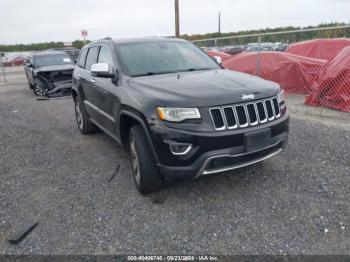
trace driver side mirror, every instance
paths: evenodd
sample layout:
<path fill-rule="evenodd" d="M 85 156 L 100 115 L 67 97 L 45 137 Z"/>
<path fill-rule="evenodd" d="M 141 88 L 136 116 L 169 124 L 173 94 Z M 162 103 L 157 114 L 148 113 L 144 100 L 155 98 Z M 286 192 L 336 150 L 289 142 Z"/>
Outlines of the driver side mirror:
<path fill-rule="evenodd" d="M 114 73 L 112 68 L 109 68 L 109 65 L 106 63 L 96 63 L 91 66 L 91 75 L 95 77 L 110 78 L 114 78 L 116 74 Z"/>
<path fill-rule="evenodd" d="M 220 65 L 222 65 L 222 61 L 223 62 L 221 57 L 219 56 L 215 56 L 213 57 L 214 61 L 215 61 Z"/>

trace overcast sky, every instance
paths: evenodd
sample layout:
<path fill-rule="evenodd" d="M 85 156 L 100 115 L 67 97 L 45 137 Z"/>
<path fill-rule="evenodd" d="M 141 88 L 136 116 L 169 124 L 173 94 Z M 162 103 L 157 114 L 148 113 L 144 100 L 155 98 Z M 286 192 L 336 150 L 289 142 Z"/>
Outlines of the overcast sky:
<path fill-rule="evenodd" d="M 114 38 L 121 37 L 146 36 L 162 36 L 174 34 L 174 0 L 41 0 L 0 0 L 0 44 L 28 43 L 50 41 L 71 41 L 80 38 L 80 29 L 87 28 L 89 39 L 97 39 L 109 36 Z M 222 14 L 222 32 L 228 32 L 251 29 L 292 25 L 299 26 L 316 25 L 320 23 L 336 21 L 350 23 L 350 0 L 180 0 L 181 33 L 191 34 L 213 32 L 217 31 L 217 14 L 220 10 Z"/>

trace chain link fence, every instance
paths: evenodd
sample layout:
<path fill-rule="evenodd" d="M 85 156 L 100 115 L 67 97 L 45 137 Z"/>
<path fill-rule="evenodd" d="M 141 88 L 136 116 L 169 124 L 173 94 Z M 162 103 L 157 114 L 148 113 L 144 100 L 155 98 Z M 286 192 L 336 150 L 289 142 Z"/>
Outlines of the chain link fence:
<path fill-rule="evenodd" d="M 302 110 L 307 113 L 314 113 L 322 117 L 325 115 L 349 121 L 350 111 L 350 25 L 344 26 L 278 32 L 250 35 L 216 38 L 193 41 L 196 45 L 204 49 L 211 56 L 221 56 L 225 68 L 250 74 L 279 83 L 284 90 L 288 101 L 293 110 Z"/>

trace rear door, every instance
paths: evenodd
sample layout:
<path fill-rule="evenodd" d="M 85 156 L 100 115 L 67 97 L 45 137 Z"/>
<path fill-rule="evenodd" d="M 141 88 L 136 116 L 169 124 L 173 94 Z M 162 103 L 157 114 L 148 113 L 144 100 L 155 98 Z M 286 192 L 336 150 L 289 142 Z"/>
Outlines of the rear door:
<path fill-rule="evenodd" d="M 88 50 L 88 48 L 85 48 L 81 50 L 76 66 L 73 72 L 73 76 L 72 81 L 73 86 L 78 89 L 80 95 L 82 99 L 83 101 L 84 99 L 84 94 L 82 88 L 82 82 L 84 82 L 83 73 L 84 75 L 85 67 L 85 63 L 86 57 Z"/>

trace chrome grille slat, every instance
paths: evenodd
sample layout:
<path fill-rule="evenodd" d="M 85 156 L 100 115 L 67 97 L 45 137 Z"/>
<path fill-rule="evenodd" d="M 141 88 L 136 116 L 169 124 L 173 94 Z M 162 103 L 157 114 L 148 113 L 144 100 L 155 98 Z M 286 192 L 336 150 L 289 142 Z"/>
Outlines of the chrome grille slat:
<path fill-rule="evenodd" d="M 276 113 L 274 107 L 273 102 L 271 99 L 270 102 L 273 112 L 274 118 L 276 118 Z"/>
<path fill-rule="evenodd" d="M 266 123 L 267 122 L 266 109 L 263 102 L 261 101 L 260 101 L 256 103 L 256 106 L 258 110 L 258 105 L 260 105 L 262 108 L 263 112 L 265 116 L 265 117 L 262 118 L 262 117 L 259 110 L 258 111 L 259 119 L 259 121 L 262 125 L 262 123 Z"/>
<path fill-rule="evenodd" d="M 219 131 L 222 130 L 226 129 L 225 122 L 222 112 L 222 109 L 219 107 L 215 107 L 217 108 L 212 108 L 210 109 L 210 113 L 214 126 L 215 129 Z M 219 118 L 219 114 L 220 116 L 222 118 Z M 213 113 L 214 112 L 216 113 Z"/>
<path fill-rule="evenodd" d="M 240 128 L 245 128 L 250 126 L 254 126 L 272 121 L 280 117 L 281 116 L 280 109 L 277 98 L 273 96 L 272 98 L 259 100 L 235 105 L 222 106 L 214 107 L 209 109 L 210 114 L 215 130 L 220 131 L 229 129 L 230 130 Z"/>
<path fill-rule="evenodd" d="M 235 111 L 237 112 L 238 122 L 239 127 L 242 128 L 247 127 L 249 124 L 248 118 L 246 112 L 245 106 L 243 105 L 238 105 L 236 106 L 235 107 Z M 241 107 L 243 111 L 242 112 L 241 111 L 242 115 L 240 115 L 238 109 L 241 109 Z"/>
<path fill-rule="evenodd" d="M 280 117 L 280 111 L 279 104 L 277 98 L 274 98 L 272 99 L 273 107 L 275 110 L 275 114 L 277 118 Z M 277 113 L 276 111 L 277 109 Z"/>
<path fill-rule="evenodd" d="M 231 106 L 227 106 L 229 107 L 223 107 L 223 110 L 226 121 L 227 127 L 229 129 L 236 129 L 238 127 L 237 116 L 237 115 L 233 107 Z M 228 115 L 231 114 L 233 115 Z"/>
<path fill-rule="evenodd" d="M 260 123 L 260 119 L 257 107 L 257 103 L 254 103 L 254 107 L 257 118 L 257 123 L 258 121 L 257 125 L 258 124 Z"/>
<path fill-rule="evenodd" d="M 247 104 L 245 104 L 243 105 L 245 113 L 245 114 L 247 121 L 248 127 L 251 123 L 250 122 L 250 118 L 247 107 Z"/>
<path fill-rule="evenodd" d="M 270 100 L 265 100 L 264 102 L 266 109 L 268 120 L 271 121 L 275 119 L 274 113 L 273 111 L 273 107 Z M 268 108 L 268 104 L 271 106 L 272 115 L 270 118 L 270 116 Z"/>
<path fill-rule="evenodd" d="M 249 119 L 250 126 L 254 126 L 258 124 L 258 117 L 256 112 L 255 105 L 254 103 L 250 103 L 246 105 L 248 117 Z M 252 116 L 249 109 L 250 106 L 252 106 L 253 111 L 252 112 Z M 256 119 L 253 119 L 254 118 Z"/>

